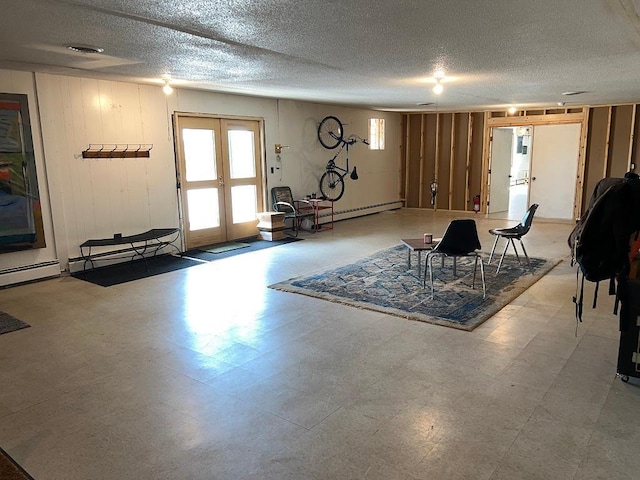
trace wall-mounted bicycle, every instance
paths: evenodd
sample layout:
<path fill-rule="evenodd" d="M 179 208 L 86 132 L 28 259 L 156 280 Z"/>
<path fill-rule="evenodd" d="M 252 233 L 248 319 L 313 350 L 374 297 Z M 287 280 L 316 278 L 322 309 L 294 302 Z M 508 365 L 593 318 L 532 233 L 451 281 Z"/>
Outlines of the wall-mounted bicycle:
<path fill-rule="evenodd" d="M 318 138 L 323 147 L 330 149 L 334 149 L 340 146 L 339 150 L 328 162 L 326 166 L 326 172 L 320 177 L 320 190 L 324 198 L 333 201 L 337 201 L 343 196 L 345 188 L 344 177 L 350 173 L 350 178 L 354 180 L 358 179 L 356 168 L 354 165 L 352 172 L 349 168 L 349 147 L 359 142 L 369 145 L 367 140 L 352 134 L 345 138 L 343 126 L 340 120 L 334 116 L 327 116 L 320 123 L 318 127 Z M 345 150 L 345 168 L 336 165 L 336 159 Z"/>

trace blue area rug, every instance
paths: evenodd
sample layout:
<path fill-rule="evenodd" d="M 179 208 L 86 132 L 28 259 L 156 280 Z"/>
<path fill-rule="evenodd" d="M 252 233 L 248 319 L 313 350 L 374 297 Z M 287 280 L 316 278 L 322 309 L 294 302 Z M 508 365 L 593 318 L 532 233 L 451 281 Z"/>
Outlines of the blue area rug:
<path fill-rule="evenodd" d="M 479 265 L 477 275 L 475 289 L 471 288 L 473 269 L 473 258 L 459 258 L 457 264 L 457 277 L 453 276 L 452 259 L 446 259 L 442 269 L 439 259 L 434 259 L 434 274 L 435 296 L 431 299 L 430 284 L 425 290 L 415 262 L 410 270 L 407 266 L 407 250 L 403 245 L 387 249 L 348 265 L 331 269 L 317 274 L 292 279 L 269 286 L 274 289 L 306 295 L 335 302 L 411 319 L 470 331 L 496 313 L 550 271 L 559 261 L 531 257 L 531 270 L 525 263 L 521 266 L 515 258 L 506 257 L 499 274 L 495 274 L 496 265 L 485 266 L 487 294 L 483 300 Z M 424 269 L 424 257 L 420 268 Z"/>

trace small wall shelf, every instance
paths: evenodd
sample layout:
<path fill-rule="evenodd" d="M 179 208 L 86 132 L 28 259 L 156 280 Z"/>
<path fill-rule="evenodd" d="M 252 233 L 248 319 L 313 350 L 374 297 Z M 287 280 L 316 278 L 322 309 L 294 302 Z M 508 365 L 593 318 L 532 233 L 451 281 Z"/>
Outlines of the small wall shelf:
<path fill-rule="evenodd" d="M 150 151 L 154 146 L 150 144 L 90 144 L 88 148 L 82 152 L 82 158 L 150 158 Z"/>

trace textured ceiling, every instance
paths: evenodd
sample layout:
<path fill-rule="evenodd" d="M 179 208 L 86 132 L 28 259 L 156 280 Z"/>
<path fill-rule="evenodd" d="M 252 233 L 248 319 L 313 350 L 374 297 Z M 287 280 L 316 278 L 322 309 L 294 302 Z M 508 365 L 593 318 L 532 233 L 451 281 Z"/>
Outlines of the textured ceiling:
<path fill-rule="evenodd" d="M 0 68 L 26 70 L 157 83 L 163 74 L 170 74 L 174 86 L 394 110 L 440 110 L 497 109 L 512 105 L 522 107 L 555 106 L 558 101 L 570 104 L 614 104 L 640 101 L 640 0 L 393 0 L 324 0 L 2 0 L 0 22 Z M 64 46 L 72 44 L 90 45 L 105 49 L 101 55 L 73 53 Z M 444 92 L 438 96 L 432 92 L 434 71 L 445 70 Z M 580 96 L 562 96 L 567 91 L 584 91 Z"/>

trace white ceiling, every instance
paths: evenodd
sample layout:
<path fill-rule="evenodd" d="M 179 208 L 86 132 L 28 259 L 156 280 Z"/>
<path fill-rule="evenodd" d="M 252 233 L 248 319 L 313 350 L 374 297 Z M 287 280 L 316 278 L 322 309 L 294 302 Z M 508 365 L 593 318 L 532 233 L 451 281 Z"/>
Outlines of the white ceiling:
<path fill-rule="evenodd" d="M 434 110 L 436 105 L 424 107 L 417 104 L 436 103 L 439 110 L 471 110 L 500 109 L 512 104 L 521 107 L 555 106 L 558 101 L 568 104 L 614 104 L 640 101 L 640 0 L 314 0 L 1 0 L 0 5 L 0 68 L 27 70 L 133 81 L 143 83 L 159 82 L 161 75 L 170 73 L 174 86 L 392 110 Z M 432 92 L 432 75 L 439 68 L 447 74 L 444 92 L 439 97 Z M 71 52 L 64 47 L 73 43 L 104 48 L 103 54 L 91 55 Z M 568 91 L 585 91 L 580 96 L 562 96 Z"/>

